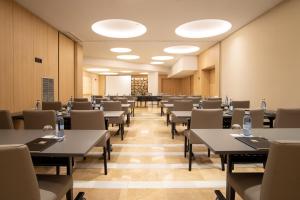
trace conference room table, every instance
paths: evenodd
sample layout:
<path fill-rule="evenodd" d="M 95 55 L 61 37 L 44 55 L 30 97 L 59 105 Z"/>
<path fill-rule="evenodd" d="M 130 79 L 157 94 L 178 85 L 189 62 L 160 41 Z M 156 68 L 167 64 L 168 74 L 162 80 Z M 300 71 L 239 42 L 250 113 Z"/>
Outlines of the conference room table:
<path fill-rule="evenodd" d="M 188 130 L 190 126 L 190 122 L 191 116 L 192 111 L 171 111 L 171 114 L 175 116 L 175 117 L 182 118 L 187 118 L 189 123 L 188 124 Z M 232 112 L 224 111 L 223 112 L 223 128 L 225 129 L 229 129 L 231 126 Z M 268 124 L 270 128 L 273 128 L 273 124 L 274 120 L 276 117 L 276 113 L 275 111 L 267 110 L 266 112 L 265 110 L 264 118 L 269 120 L 269 122 Z M 172 123 L 171 130 L 172 131 L 174 131 L 176 127 L 176 124 Z M 167 121 L 169 120 L 168 118 Z"/>
<path fill-rule="evenodd" d="M 161 105 L 161 116 L 163 116 L 164 112 L 164 110 L 162 109 L 166 108 L 167 110 L 170 109 L 174 108 L 174 104 L 172 103 L 164 103 L 162 104 Z M 199 108 L 200 107 L 200 103 L 198 104 L 193 104 L 194 109 L 195 108 Z M 167 112 L 167 119 L 169 119 L 169 112 Z"/>
<path fill-rule="evenodd" d="M 259 150 L 255 149 L 236 139 L 236 137 L 242 137 L 242 130 L 230 129 L 191 129 L 191 137 L 199 138 L 210 150 L 216 154 L 225 155 L 227 159 L 227 166 L 226 168 L 227 180 L 230 173 L 233 173 L 233 167 L 234 163 L 241 163 L 239 159 L 240 157 L 235 155 L 242 155 L 251 154 L 260 155 L 258 154 L 266 155 L 268 152 L 268 150 Z M 300 142 L 300 129 L 273 128 L 271 129 L 252 129 L 252 135 L 255 137 L 261 137 L 266 139 L 271 142 L 275 141 L 292 142 Z M 226 200 L 233 200 L 234 196 L 233 192 L 229 186 L 228 182 L 226 181 Z"/>

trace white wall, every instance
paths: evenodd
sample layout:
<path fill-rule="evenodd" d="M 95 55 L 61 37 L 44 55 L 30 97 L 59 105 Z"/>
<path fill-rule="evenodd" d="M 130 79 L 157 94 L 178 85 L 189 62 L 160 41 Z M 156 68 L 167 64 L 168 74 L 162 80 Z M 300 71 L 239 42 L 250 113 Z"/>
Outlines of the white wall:
<path fill-rule="evenodd" d="M 152 94 L 153 95 L 158 95 L 159 89 L 158 84 L 159 76 L 158 72 L 152 72 L 148 74 L 148 92 Z"/>
<path fill-rule="evenodd" d="M 106 76 L 106 95 L 130 95 L 131 93 L 131 76 Z"/>
<path fill-rule="evenodd" d="M 269 109 L 274 109 L 281 107 L 300 107 L 300 95 L 299 91 L 300 81 L 299 77 L 300 73 L 300 28 L 299 24 L 300 14 L 300 0 L 292 0 L 285 2 L 230 36 L 221 43 L 221 92 L 223 97 L 226 95 L 238 100 L 250 100 L 253 108 L 258 107 L 262 98 L 266 98 Z"/>

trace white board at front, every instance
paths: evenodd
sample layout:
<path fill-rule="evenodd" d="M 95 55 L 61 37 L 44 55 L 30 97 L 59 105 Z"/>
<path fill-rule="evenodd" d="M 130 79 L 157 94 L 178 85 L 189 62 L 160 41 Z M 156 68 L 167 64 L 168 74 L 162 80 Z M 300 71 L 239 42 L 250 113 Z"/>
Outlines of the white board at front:
<path fill-rule="evenodd" d="M 131 93 L 131 76 L 106 76 L 106 95 L 130 95 Z"/>

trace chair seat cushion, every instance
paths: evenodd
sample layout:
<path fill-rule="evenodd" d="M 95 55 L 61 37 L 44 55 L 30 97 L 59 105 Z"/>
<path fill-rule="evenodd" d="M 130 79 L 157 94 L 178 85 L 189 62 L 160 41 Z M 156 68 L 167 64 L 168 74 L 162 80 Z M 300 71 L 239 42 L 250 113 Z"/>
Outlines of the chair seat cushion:
<path fill-rule="evenodd" d="M 231 186 L 244 200 L 259 200 L 260 198 L 260 192 L 263 175 L 263 173 L 233 173 L 229 175 L 228 181 Z"/>
<path fill-rule="evenodd" d="M 51 193 L 55 194 L 56 195 L 56 199 L 59 200 L 63 197 L 64 197 L 67 192 L 71 189 L 73 188 L 73 180 L 71 176 L 61 175 L 37 175 L 38 182 L 40 189 L 41 196 L 41 200 L 50 200 L 55 199 L 53 195 Z"/>

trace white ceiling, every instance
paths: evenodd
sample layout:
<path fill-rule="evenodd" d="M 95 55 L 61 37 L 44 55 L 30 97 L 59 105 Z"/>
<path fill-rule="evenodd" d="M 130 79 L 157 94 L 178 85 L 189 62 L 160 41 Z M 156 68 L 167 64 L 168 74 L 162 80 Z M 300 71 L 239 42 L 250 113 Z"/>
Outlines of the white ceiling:
<path fill-rule="evenodd" d="M 61 31 L 67 33 L 71 33 L 81 40 L 84 47 L 84 53 L 85 57 L 89 57 L 114 60 L 116 55 L 108 50 L 113 47 L 128 47 L 133 49 L 133 54 L 141 55 L 141 59 L 132 62 L 138 63 L 149 64 L 152 56 L 161 55 L 167 55 L 163 52 L 163 48 L 175 45 L 195 45 L 200 47 L 202 51 L 206 49 L 248 23 L 283 0 L 15 0 L 25 7 Z M 182 24 L 194 20 L 207 18 L 214 19 L 224 19 L 231 22 L 233 26 L 230 32 L 220 36 L 206 39 L 185 39 L 178 36 L 174 33 L 176 27 Z M 128 39 L 116 39 L 108 38 L 95 34 L 90 28 L 93 23 L 100 20 L 111 19 L 127 19 L 136 21 L 145 25 L 148 29 L 145 35 L 136 38 Z M 176 60 L 166 62 L 165 68 L 172 65 L 177 61 Z"/>

